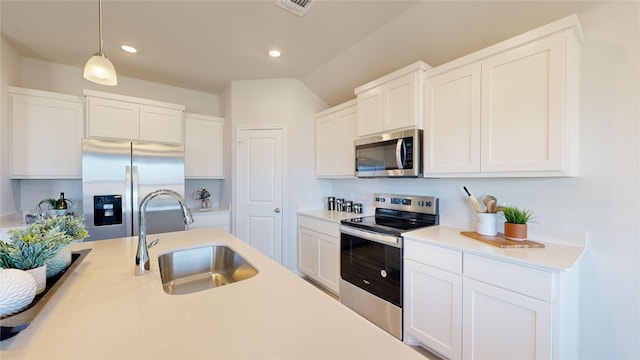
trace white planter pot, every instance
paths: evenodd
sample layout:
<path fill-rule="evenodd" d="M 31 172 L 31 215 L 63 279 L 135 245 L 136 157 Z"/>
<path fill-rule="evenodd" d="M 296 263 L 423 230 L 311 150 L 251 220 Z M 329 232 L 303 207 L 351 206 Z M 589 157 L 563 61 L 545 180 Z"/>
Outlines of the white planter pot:
<path fill-rule="evenodd" d="M 0 316 L 5 316 L 16 313 L 28 306 L 33 300 L 36 294 L 36 284 L 34 278 L 25 271 L 17 269 L 0 269 Z"/>
<path fill-rule="evenodd" d="M 33 277 L 36 283 L 36 295 L 42 293 L 46 288 L 46 264 L 38 268 L 27 270 L 25 271 L 28 273 Z"/>
<path fill-rule="evenodd" d="M 47 271 L 46 272 L 46 276 L 49 277 L 55 276 L 68 267 L 71 263 L 72 258 L 71 255 L 71 249 L 69 245 L 65 245 L 53 258 L 46 260 Z"/>

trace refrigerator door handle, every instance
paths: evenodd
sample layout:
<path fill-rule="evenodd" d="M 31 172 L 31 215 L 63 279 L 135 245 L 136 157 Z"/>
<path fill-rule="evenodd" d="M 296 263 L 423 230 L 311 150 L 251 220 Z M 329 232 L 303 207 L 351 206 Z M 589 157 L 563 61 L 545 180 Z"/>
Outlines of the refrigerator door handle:
<path fill-rule="evenodd" d="M 123 214 L 124 222 L 125 222 L 126 236 L 131 236 L 133 232 L 132 216 L 129 204 L 132 204 L 132 187 L 128 184 L 132 184 L 132 167 L 127 164 L 125 172 L 125 197 L 124 201 L 127 205 L 123 204 L 123 207 L 125 214 Z"/>
<path fill-rule="evenodd" d="M 139 205 L 138 201 L 139 197 L 139 179 L 138 168 L 137 164 L 132 166 L 131 176 L 132 176 L 130 184 L 131 184 L 131 188 L 132 196 L 131 200 L 132 208 L 131 206 L 132 211 L 131 222 L 132 222 L 133 230 L 132 235 L 135 235 L 139 233 L 138 224 L 137 220 L 139 215 Z"/>

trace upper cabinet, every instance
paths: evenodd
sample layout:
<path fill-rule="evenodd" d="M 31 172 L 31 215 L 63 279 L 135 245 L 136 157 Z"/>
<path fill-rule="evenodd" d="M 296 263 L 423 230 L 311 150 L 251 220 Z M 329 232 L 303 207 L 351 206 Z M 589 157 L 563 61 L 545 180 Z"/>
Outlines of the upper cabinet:
<path fill-rule="evenodd" d="M 361 137 L 384 132 L 414 127 L 422 129 L 422 105 L 423 79 L 425 70 L 431 68 L 423 62 L 417 62 L 378 79 L 356 88 L 358 116 L 357 123 L 357 135 Z"/>
<path fill-rule="evenodd" d="M 87 114 L 87 137 L 95 137 L 150 141 L 183 144 L 183 123 L 182 116 L 185 106 L 107 93 L 85 90 Z"/>
<path fill-rule="evenodd" d="M 54 93 L 36 90 L 9 87 L 9 93 L 11 100 L 11 178 L 40 179 L 79 179 L 81 175 L 82 140 L 84 132 L 84 102 L 82 97 Z"/>
<path fill-rule="evenodd" d="M 581 30 L 577 17 L 573 15 L 425 72 L 424 86 L 424 167 L 425 177 L 486 176 L 578 176 L 579 117 L 578 112 Z"/>
<path fill-rule="evenodd" d="M 316 177 L 354 177 L 355 169 L 355 150 L 354 141 L 356 138 L 357 116 L 356 99 L 350 101 L 321 112 L 316 115 L 316 151 L 315 155 Z"/>
<path fill-rule="evenodd" d="M 190 179 L 220 179 L 224 178 L 224 119 L 216 117 L 184 113 L 185 135 L 185 178 Z"/>

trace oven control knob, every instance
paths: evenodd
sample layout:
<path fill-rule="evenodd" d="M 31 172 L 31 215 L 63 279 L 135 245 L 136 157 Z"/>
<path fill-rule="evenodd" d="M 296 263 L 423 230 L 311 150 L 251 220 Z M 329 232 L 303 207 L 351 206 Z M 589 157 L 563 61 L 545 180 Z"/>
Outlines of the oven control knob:
<path fill-rule="evenodd" d="M 383 268 L 380 272 L 380 275 L 384 278 L 388 277 L 387 276 L 387 273 Z"/>
<path fill-rule="evenodd" d="M 424 206 L 424 201 L 420 200 L 418 202 L 418 206 Z"/>

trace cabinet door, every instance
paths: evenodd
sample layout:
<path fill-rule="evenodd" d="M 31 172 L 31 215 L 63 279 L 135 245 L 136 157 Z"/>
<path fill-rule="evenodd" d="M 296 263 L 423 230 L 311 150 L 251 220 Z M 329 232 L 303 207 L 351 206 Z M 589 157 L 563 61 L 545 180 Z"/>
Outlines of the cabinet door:
<path fill-rule="evenodd" d="M 12 146 L 11 163 L 11 178 L 81 178 L 82 139 L 84 134 L 84 108 L 81 101 L 70 101 L 25 95 L 12 95 L 12 103 L 11 142 Z"/>
<path fill-rule="evenodd" d="M 185 178 L 211 178 L 220 179 L 224 178 L 224 120 L 220 118 L 209 118 L 195 117 L 185 114 Z"/>
<path fill-rule="evenodd" d="M 418 88 L 421 73 L 414 72 L 394 80 L 384 85 L 383 89 L 384 95 L 384 121 L 383 130 L 390 131 L 410 127 L 418 126 L 419 119 L 418 116 L 421 112 L 419 106 L 420 103 L 416 97 L 419 91 Z"/>
<path fill-rule="evenodd" d="M 356 105 L 350 108 L 342 110 L 336 114 L 335 122 L 336 126 L 335 133 L 336 159 L 335 174 L 339 176 L 346 176 L 351 177 L 355 176 L 355 148 L 354 141 L 357 136 L 357 110 Z"/>
<path fill-rule="evenodd" d="M 359 136 L 364 136 L 384 131 L 383 116 L 383 100 L 382 87 L 376 87 L 358 94 L 357 97 L 358 119 L 357 134 Z"/>
<path fill-rule="evenodd" d="M 88 115 L 87 123 L 88 125 L 88 137 L 99 137 L 133 140 L 140 139 L 140 106 L 132 103 L 106 99 L 87 97 Z"/>
<path fill-rule="evenodd" d="M 432 267 L 409 260 L 405 260 L 404 291 L 404 322 L 405 332 L 418 340 L 432 350 L 450 359 L 460 359 L 462 350 L 462 276 L 436 269 Z"/>
<path fill-rule="evenodd" d="M 482 172 L 519 171 L 550 171 L 563 169 L 564 109 L 564 89 L 565 35 L 561 33 L 532 42 L 491 57 L 482 62 Z"/>
<path fill-rule="evenodd" d="M 317 261 L 318 268 L 317 275 L 318 280 L 330 290 L 336 293 L 339 292 L 340 266 L 339 239 L 322 234 L 318 234 L 317 251 L 318 254 Z"/>
<path fill-rule="evenodd" d="M 355 150 L 354 141 L 356 137 L 357 127 L 357 107 L 354 105 L 349 107 L 321 117 L 316 119 L 316 176 L 320 177 L 324 176 L 331 177 L 353 177 L 355 169 Z"/>
<path fill-rule="evenodd" d="M 181 144 L 183 143 L 183 131 L 182 110 L 171 109 L 142 105 L 140 108 L 140 140 Z"/>
<path fill-rule="evenodd" d="M 480 131 L 481 67 L 478 62 L 470 65 L 459 68 L 425 79 L 424 88 L 424 174 L 451 173 L 480 172 Z"/>
<path fill-rule="evenodd" d="M 551 341 L 552 337 L 552 316 L 553 310 L 551 304 L 486 284 L 465 278 L 463 286 L 464 305 L 463 316 L 463 358 L 468 359 L 493 359 L 497 358 L 512 359 L 550 359 L 552 355 Z"/>
<path fill-rule="evenodd" d="M 298 269 L 303 273 L 315 279 L 317 275 L 317 264 L 316 260 L 317 256 L 317 240 L 315 232 L 299 227 L 298 230 Z"/>
<path fill-rule="evenodd" d="M 193 215 L 194 223 L 187 225 L 188 230 L 207 227 L 223 227 L 226 231 L 230 231 L 230 216 L 229 212 L 225 212 L 211 211 L 206 212 L 192 211 Z"/>
<path fill-rule="evenodd" d="M 336 160 L 338 156 L 336 142 L 337 122 L 335 119 L 335 114 L 331 114 L 316 119 L 316 154 L 315 158 L 316 176 L 331 176 L 336 174 Z"/>

